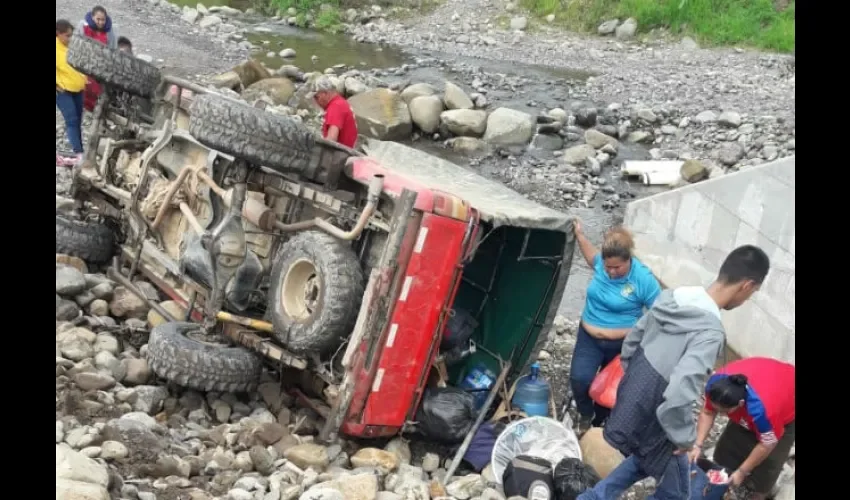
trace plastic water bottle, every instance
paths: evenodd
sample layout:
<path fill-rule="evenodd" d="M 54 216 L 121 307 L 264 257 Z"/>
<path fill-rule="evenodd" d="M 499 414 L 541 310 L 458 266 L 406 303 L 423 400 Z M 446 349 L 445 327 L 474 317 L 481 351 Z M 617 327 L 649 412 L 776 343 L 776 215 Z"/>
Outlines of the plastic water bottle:
<path fill-rule="evenodd" d="M 520 379 L 517 383 L 515 392 L 512 401 L 512 405 L 522 410 L 529 416 L 537 416 L 546 417 L 549 413 L 549 408 L 550 388 L 548 383 L 539 376 L 540 369 L 539 364 L 535 362 L 530 368 L 530 373 Z"/>
<path fill-rule="evenodd" d="M 490 389 L 494 383 L 496 376 L 483 365 L 479 364 L 471 369 L 463 380 L 461 384 L 462 389 L 474 391 L 473 394 L 475 398 L 476 405 L 476 409 L 480 409 L 486 400 Z"/>

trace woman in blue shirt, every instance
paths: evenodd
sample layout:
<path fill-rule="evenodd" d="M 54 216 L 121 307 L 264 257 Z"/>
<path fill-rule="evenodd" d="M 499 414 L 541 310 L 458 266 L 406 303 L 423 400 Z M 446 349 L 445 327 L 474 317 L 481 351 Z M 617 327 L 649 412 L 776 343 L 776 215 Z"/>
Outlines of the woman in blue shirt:
<path fill-rule="evenodd" d="M 586 431 L 591 425 L 600 427 L 611 411 L 595 404 L 589 395 L 589 388 L 598 371 L 620 354 L 624 338 L 643 314 L 645 309 L 649 309 L 661 291 L 660 285 L 650 270 L 633 255 L 634 241 L 629 231 L 622 227 L 614 227 L 606 235 L 600 252 L 583 234 L 581 223 L 576 220 L 574 229 L 579 249 L 593 272 L 586 294 L 586 301 L 578 331 L 570 372 L 571 387 L 579 415 L 579 433 Z"/>

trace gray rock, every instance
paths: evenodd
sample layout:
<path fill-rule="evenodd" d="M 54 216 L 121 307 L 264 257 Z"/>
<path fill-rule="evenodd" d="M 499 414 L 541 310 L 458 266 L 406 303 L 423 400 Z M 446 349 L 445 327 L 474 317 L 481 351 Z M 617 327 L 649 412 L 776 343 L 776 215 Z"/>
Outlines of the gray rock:
<path fill-rule="evenodd" d="M 718 123 L 723 126 L 732 128 L 736 128 L 741 125 L 742 121 L 740 114 L 734 111 L 723 111 L 717 119 Z"/>
<path fill-rule="evenodd" d="M 446 81 L 443 99 L 446 109 L 450 110 L 459 109 L 474 109 L 474 104 L 468 95 L 458 86 L 450 82 Z"/>
<path fill-rule="evenodd" d="M 686 182 L 693 183 L 702 180 L 708 177 L 709 171 L 706 166 L 697 160 L 692 159 L 690 160 L 686 160 L 680 168 L 680 175 Z"/>
<path fill-rule="evenodd" d="M 218 25 L 222 24 L 223 21 L 222 18 L 216 15 L 210 15 L 203 17 L 199 23 L 200 28 L 211 28 Z"/>
<path fill-rule="evenodd" d="M 589 158 L 594 157 L 596 153 L 594 147 L 588 144 L 576 145 L 565 150 L 562 156 L 562 160 L 566 163 L 572 165 L 581 165 Z"/>
<path fill-rule="evenodd" d="M 597 29 L 597 33 L 602 36 L 610 35 L 614 33 L 619 24 L 619 19 L 613 19 L 602 22 Z"/>
<path fill-rule="evenodd" d="M 626 139 L 628 142 L 637 143 L 647 143 L 652 142 L 653 138 L 652 133 L 645 131 L 634 131 L 629 133 Z"/>
<path fill-rule="evenodd" d="M 586 143 L 595 148 L 598 149 L 608 144 L 612 145 L 616 148 L 618 146 L 618 142 L 615 138 L 605 134 L 599 130 L 591 129 L 587 129 L 584 134 Z"/>
<path fill-rule="evenodd" d="M 78 295 L 86 289 L 86 282 L 83 273 L 74 267 L 63 265 L 56 265 L 56 293 L 62 296 L 71 297 Z"/>
<path fill-rule="evenodd" d="M 80 389 L 85 391 L 96 390 L 104 390 L 109 389 L 115 386 L 116 380 L 111 376 L 97 373 L 81 372 L 74 375 L 74 381 Z"/>
<path fill-rule="evenodd" d="M 744 157 L 745 153 L 744 149 L 738 143 L 723 143 L 718 151 L 718 160 L 723 164 L 729 166 L 734 165 Z"/>
<path fill-rule="evenodd" d="M 533 116 L 529 114 L 508 108 L 498 108 L 488 115 L 486 129 L 483 137 L 484 141 L 493 144 L 506 146 L 511 145 L 526 145 L 531 139 L 535 130 L 535 120 Z"/>
<path fill-rule="evenodd" d="M 427 96 L 419 96 L 409 101 L 409 108 L 411 117 L 414 124 L 422 131 L 429 134 L 436 132 L 439 127 L 443 110 L 443 102 L 438 95 L 429 95 Z"/>
<path fill-rule="evenodd" d="M 702 124 L 706 124 L 711 123 L 717 121 L 717 116 L 715 112 L 708 110 L 701 112 L 695 117 L 696 121 Z"/>
<path fill-rule="evenodd" d="M 442 112 L 439 116 L 440 123 L 446 126 L 449 131 L 458 136 L 470 136 L 479 137 L 485 132 L 487 125 L 487 115 L 485 111 L 469 109 L 455 109 Z"/>
<path fill-rule="evenodd" d="M 181 18 L 186 22 L 192 24 L 196 22 L 200 15 L 197 9 L 186 6 L 184 6 Z"/>
<path fill-rule="evenodd" d="M 163 403 L 168 396 L 168 390 L 162 386 L 139 386 L 134 389 L 137 395 L 137 399 L 133 406 L 135 411 L 142 412 L 153 415 L 161 411 Z"/>
<path fill-rule="evenodd" d="M 620 40 L 629 40 L 633 39 L 636 33 L 638 25 L 637 20 L 633 18 L 627 18 L 621 25 L 616 28 L 615 33 L 616 38 Z"/>
<path fill-rule="evenodd" d="M 296 52 L 294 49 L 290 48 L 286 48 L 282 50 L 281 50 L 278 55 L 282 58 L 295 58 L 296 56 Z"/>
<path fill-rule="evenodd" d="M 520 17 L 515 17 L 510 20 L 510 30 L 524 30 L 527 28 L 528 22 L 527 18 L 523 16 L 518 16 Z"/>
<path fill-rule="evenodd" d="M 59 295 L 56 295 L 56 321 L 68 321 L 77 318 L 80 313 L 80 307 L 73 301 L 61 298 Z"/>

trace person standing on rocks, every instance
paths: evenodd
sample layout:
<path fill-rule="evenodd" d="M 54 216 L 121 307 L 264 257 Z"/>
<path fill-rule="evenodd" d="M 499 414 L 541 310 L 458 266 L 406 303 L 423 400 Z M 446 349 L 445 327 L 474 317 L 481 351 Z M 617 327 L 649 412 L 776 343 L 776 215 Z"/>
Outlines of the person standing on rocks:
<path fill-rule="evenodd" d="M 354 148 L 358 137 L 358 132 L 354 114 L 347 100 L 339 93 L 331 80 L 326 76 L 320 76 L 314 85 L 313 99 L 325 112 L 322 128 L 322 136 L 326 139 L 337 142 L 350 148 Z"/>
<path fill-rule="evenodd" d="M 760 357 L 752 357 L 730 363 L 709 378 L 706 387 L 706 401 L 697 422 L 697 433 L 695 445 L 688 458 L 693 462 L 697 459 L 718 413 L 728 415 L 729 421 L 717 443 L 713 458 L 716 463 L 733 471 L 730 480 L 733 485 L 739 486 L 746 480 L 753 485 L 755 493 L 751 498 L 758 500 L 765 500 L 778 479 L 795 440 L 795 366 L 775 359 Z"/>
<path fill-rule="evenodd" d="M 603 432 L 604 440 L 627 458 L 592 489 L 581 494 L 577 500 L 614 500 L 635 483 L 647 477 L 653 477 L 658 485 L 651 499 L 666 500 L 686 500 L 689 496 L 689 457 L 697 441 L 697 433 L 692 411 L 725 343 L 725 331 L 721 321 L 721 310 L 731 310 L 746 302 L 760 287 L 767 275 L 770 265 L 768 256 L 757 246 L 745 245 L 733 250 L 726 258 L 720 268 L 717 279 L 708 287 L 686 286 L 663 291 L 653 306 L 626 336 L 621 353 L 624 374 L 617 391 L 616 403 Z"/>
<path fill-rule="evenodd" d="M 631 234 L 625 228 L 617 227 L 609 231 L 605 236 L 601 250 L 597 250 L 583 233 L 581 223 L 576 221 L 574 229 L 580 250 L 593 273 L 586 295 L 586 301 L 577 333 L 577 338 L 570 369 L 570 382 L 579 415 L 578 430 L 580 435 L 591 426 L 601 426 L 611 411 L 593 402 L 589 394 L 590 387 L 599 370 L 610 362 L 620 353 L 624 338 L 644 313 L 644 308 L 649 308 L 661 292 L 661 287 L 649 269 L 632 255 L 634 244 Z"/>
<path fill-rule="evenodd" d="M 70 66 L 67 61 L 67 48 L 73 32 L 73 25 L 67 20 L 61 19 L 56 21 L 56 105 L 64 118 L 67 137 L 72 147 L 75 158 L 71 159 L 61 158 L 57 152 L 57 164 L 72 165 L 82 159 L 83 152 L 82 135 L 83 94 L 86 84 L 86 76 L 80 73 Z"/>
<path fill-rule="evenodd" d="M 80 32 L 89 38 L 96 40 L 112 49 L 118 49 L 117 38 L 111 20 L 104 7 L 98 5 L 92 8 L 79 25 Z M 97 100 L 102 90 L 99 85 L 94 79 L 90 78 L 85 92 L 84 107 L 86 111 L 93 111 L 96 105 Z"/>

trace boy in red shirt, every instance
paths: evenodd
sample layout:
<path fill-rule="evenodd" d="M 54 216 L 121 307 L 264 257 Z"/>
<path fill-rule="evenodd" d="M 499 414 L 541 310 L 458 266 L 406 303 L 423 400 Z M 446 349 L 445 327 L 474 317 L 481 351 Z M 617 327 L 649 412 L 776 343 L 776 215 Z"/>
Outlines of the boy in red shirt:
<path fill-rule="evenodd" d="M 710 377 L 706 385 L 705 405 L 698 419 L 696 444 L 689 458 L 693 461 L 698 457 L 701 447 L 713 424 L 717 413 L 728 414 L 729 421 L 718 441 L 714 455 L 715 462 L 734 471 L 730 478 L 731 482 L 738 487 L 747 477 L 755 489 L 755 500 L 764 500 L 775 484 L 788 457 L 795 438 L 795 366 L 770 358 L 752 357 L 730 363 Z"/>
<path fill-rule="evenodd" d="M 354 114 L 347 100 L 339 94 L 332 82 L 327 76 L 320 76 L 315 83 L 314 102 L 326 111 L 322 128 L 322 134 L 324 138 L 341 144 L 350 148 L 354 148 L 358 136 L 358 132 Z"/>

